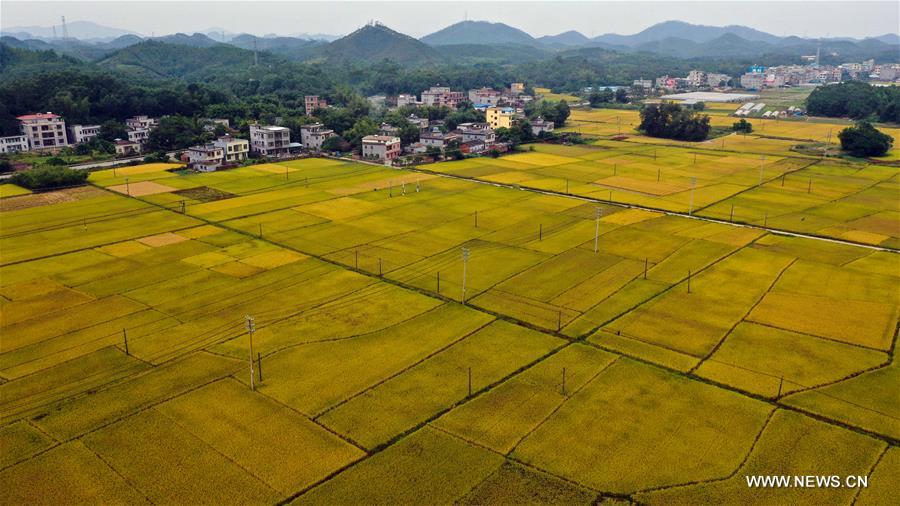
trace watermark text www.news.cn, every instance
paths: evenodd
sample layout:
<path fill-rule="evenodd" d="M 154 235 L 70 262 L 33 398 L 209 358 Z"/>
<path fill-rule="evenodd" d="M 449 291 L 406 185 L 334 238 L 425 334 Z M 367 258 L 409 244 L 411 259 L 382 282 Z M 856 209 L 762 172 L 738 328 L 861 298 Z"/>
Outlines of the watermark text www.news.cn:
<path fill-rule="evenodd" d="M 829 475 L 749 475 L 744 477 L 749 488 L 866 488 L 868 484 L 868 476 L 847 475 L 849 476 Z"/>

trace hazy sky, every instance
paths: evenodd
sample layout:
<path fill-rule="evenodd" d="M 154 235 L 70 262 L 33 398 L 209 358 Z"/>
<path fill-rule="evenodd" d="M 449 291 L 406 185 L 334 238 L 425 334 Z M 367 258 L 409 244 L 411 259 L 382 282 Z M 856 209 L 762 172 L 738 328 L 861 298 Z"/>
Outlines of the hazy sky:
<path fill-rule="evenodd" d="M 677 1 L 641 1 L 619 2 L 584 1 L 564 2 L 551 1 L 531 2 L 417 1 L 385 2 L 381 1 L 329 2 L 278 1 L 258 2 L 222 0 L 175 1 L 19 1 L 1 0 L 0 5 L 0 26 L 57 25 L 62 14 L 68 21 L 85 20 L 147 35 L 203 31 L 215 26 L 231 32 L 265 34 L 325 33 L 343 35 L 373 19 L 406 34 L 419 37 L 464 19 L 503 22 L 522 29 L 536 37 L 575 29 L 591 37 L 605 33 L 631 34 L 664 20 L 680 20 L 698 24 L 716 25 L 741 24 L 779 35 L 794 35 L 812 37 L 864 37 L 898 32 L 900 1 L 804 1 L 786 2 L 740 1 L 693 2 Z"/>

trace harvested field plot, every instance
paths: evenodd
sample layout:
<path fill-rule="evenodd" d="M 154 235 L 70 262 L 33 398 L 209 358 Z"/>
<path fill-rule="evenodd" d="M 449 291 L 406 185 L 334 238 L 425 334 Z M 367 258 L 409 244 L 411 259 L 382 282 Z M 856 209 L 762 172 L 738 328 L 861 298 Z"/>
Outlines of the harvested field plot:
<path fill-rule="evenodd" d="M 790 155 L 766 156 L 761 187 L 759 153 L 603 140 L 595 146 L 536 145 L 534 151 L 430 165 L 422 169 L 519 184 L 520 190 L 402 169 L 315 158 L 195 174 L 156 164 L 92 172 L 88 188 L 4 198 L 0 203 L 0 499 L 8 503 L 77 502 L 393 504 L 585 503 L 618 499 L 651 503 L 752 502 L 742 474 L 872 473 L 872 487 L 859 494 L 859 502 L 896 495 L 893 448 L 899 440 L 895 346 L 900 296 L 900 255 L 891 250 L 897 218 L 895 168 L 825 162 Z M 857 490 L 758 491 L 769 502 L 848 503 Z M 845 243 L 776 234 L 727 222 L 734 201 L 734 219 L 852 240 Z M 527 190 L 530 186 L 566 193 L 614 200 L 600 203 Z M 153 191 L 128 195 L 102 188 L 126 184 Z M 589 119 L 605 128 L 619 128 L 614 115 Z M 625 208 L 616 201 L 652 207 Z M 694 212 L 691 218 L 663 211 Z"/>

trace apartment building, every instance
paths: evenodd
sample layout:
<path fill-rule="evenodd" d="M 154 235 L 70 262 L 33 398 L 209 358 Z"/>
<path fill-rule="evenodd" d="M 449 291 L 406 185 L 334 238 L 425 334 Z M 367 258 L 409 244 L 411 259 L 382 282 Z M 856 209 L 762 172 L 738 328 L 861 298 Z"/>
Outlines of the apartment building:
<path fill-rule="evenodd" d="M 521 94 L 525 92 L 525 87 L 524 83 L 511 83 L 510 88 L 510 92 L 514 94 Z"/>
<path fill-rule="evenodd" d="M 70 143 L 75 144 L 79 144 L 90 141 L 92 139 L 98 136 L 100 131 L 100 125 L 72 125 L 68 130 Z"/>
<path fill-rule="evenodd" d="M 14 136 L 0 137 L 0 153 L 6 153 L 25 152 L 29 151 L 29 145 L 27 136 L 23 135 Z"/>
<path fill-rule="evenodd" d="M 365 159 L 372 159 L 387 162 L 391 161 L 399 156 L 401 152 L 401 141 L 398 137 L 375 135 L 369 135 L 362 138 L 362 157 Z"/>
<path fill-rule="evenodd" d="M 30 150 L 34 151 L 57 150 L 68 145 L 65 122 L 60 116 L 56 115 L 51 112 L 19 116 L 17 118 L 20 123 L 20 131 L 27 139 Z"/>
<path fill-rule="evenodd" d="M 311 116 L 313 112 L 317 109 L 321 108 L 325 108 L 327 104 L 326 100 L 321 98 L 318 96 L 305 96 L 305 111 L 307 116 Z"/>
<path fill-rule="evenodd" d="M 224 154 L 223 148 L 213 143 L 208 144 L 188 147 L 188 153 L 189 163 L 191 167 L 202 172 L 211 172 L 216 170 L 223 164 Z"/>
<path fill-rule="evenodd" d="M 334 131 L 325 127 L 322 123 L 314 123 L 300 126 L 301 139 L 301 143 L 304 148 L 310 150 L 321 150 L 325 139 L 335 135 Z"/>
<path fill-rule="evenodd" d="M 421 95 L 423 104 L 427 106 L 432 106 L 436 107 L 445 106 L 454 110 L 465 98 L 465 94 L 462 92 L 451 91 L 449 87 L 445 87 L 435 86 L 426 91 L 423 91 Z"/>
<path fill-rule="evenodd" d="M 221 149 L 223 156 L 222 162 L 227 163 L 238 163 L 248 158 L 249 150 L 249 141 L 227 135 L 220 137 L 213 142 L 213 145 Z"/>
<path fill-rule="evenodd" d="M 255 123 L 250 125 L 250 151 L 256 154 L 267 157 L 278 157 L 287 156 L 293 149 L 302 147 L 300 143 L 290 143 L 290 130 L 286 127 L 267 125 L 261 125 Z"/>

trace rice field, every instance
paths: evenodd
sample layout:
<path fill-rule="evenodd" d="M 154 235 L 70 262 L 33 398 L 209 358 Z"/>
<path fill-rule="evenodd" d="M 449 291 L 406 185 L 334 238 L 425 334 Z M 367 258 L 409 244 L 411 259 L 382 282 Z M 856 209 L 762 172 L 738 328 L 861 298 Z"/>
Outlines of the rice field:
<path fill-rule="evenodd" d="M 899 170 L 896 166 L 809 158 L 788 149 L 797 141 L 732 135 L 692 146 L 657 139 L 658 144 L 648 144 L 645 138 L 631 138 L 621 141 L 600 139 L 589 146 L 533 145 L 528 151 L 496 159 L 484 158 L 439 163 L 421 167 L 430 174 L 437 173 L 559 194 L 581 196 L 604 202 L 626 204 L 714 219 L 897 249 L 900 244 L 900 202 L 897 198 Z M 761 141 L 773 145 L 761 149 Z"/>
<path fill-rule="evenodd" d="M 858 490 L 747 489 L 743 474 L 871 474 L 860 503 L 896 496 L 896 448 L 900 441 L 895 352 L 899 306 L 900 257 L 891 247 L 897 239 L 896 172 L 883 166 L 851 166 L 792 157 L 766 158 L 769 177 L 757 188 L 759 155 L 607 141 L 610 146 L 538 146 L 531 152 L 427 166 L 428 173 L 326 159 L 306 159 L 203 174 L 180 174 L 159 163 L 91 173 L 89 188 L 5 197 L 0 205 L 0 502 L 391 504 L 582 503 L 630 499 L 645 503 L 750 502 L 847 504 Z M 768 215 L 769 225 L 801 222 L 809 234 L 846 238 L 845 243 L 782 235 L 721 220 L 722 201 L 780 202 L 784 213 Z M 694 153 L 706 173 L 690 200 L 684 200 L 695 170 Z M 599 197 L 598 203 L 566 196 L 557 185 L 568 180 L 571 194 Z M 486 184 L 482 180 L 550 190 L 550 194 Z M 625 198 L 646 199 L 648 210 L 619 205 Z M 694 217 L 666 213 L 693 204 Z M 809 194 L 799 174 L 817 178 Z M 667 175 L 657 185 L 655 158 Z"/>

